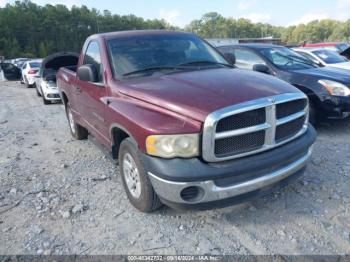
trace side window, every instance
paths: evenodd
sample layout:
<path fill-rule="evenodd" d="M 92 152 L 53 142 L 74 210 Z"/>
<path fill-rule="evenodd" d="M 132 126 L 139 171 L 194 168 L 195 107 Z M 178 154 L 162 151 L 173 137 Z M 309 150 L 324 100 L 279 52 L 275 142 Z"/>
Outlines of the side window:
<path fill-rule="evenodd" d="M 235 55 L 236 59 L 236 66 L 239 68 L 252 70 L 254 65 L 257 64 L 266 64 L 263 59 L 251 51 L 243 49 L 234 49 L 233 54 Z"/>
<path fill-rule="evenodd" d="M 103 82 L 103 67 L 101 62 L 101 58 L 99 46 L 97 42 L 93 41 L 94 42 L 90 42 L 86 51 L 83 62 L 84 65 L 89 64 L 94 64 L 98 71 L 99 82 Z"/>

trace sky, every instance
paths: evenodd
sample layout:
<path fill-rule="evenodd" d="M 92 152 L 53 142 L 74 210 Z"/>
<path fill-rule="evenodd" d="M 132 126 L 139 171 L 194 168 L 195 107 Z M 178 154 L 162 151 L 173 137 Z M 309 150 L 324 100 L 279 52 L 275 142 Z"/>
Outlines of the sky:
<path fill-rule="evenodd" d="M 171 24 L 182 27 L 188 24 L 194 19 L 198 19 L 204 14 L 210 12 L 217 12 L 225 17 L 242 18 L 247 18 L 254 22 L 266 22 L 275 25 L 287 26 L 310 22 L 313 20 L 331 18 L 329 19 L 346 20 L 350 18 L 350 0 L 294 0 L 290 1 L 282 0 L 174 0 L 172 1 L 162 0 L 65 0 L 31 0 L 39 5 L 52 4 L 65 4 L 70 8 L 72 5 L 93 7 L 99 10 L 109 10 L 114 14 L 118 14 L 122 15 L 131 14 L 142 17 L 146 19 L 162 18 Z M 7 3 L 13 3 L 15 0 L 0 0 L 0 7 L 2 7 Z"/>

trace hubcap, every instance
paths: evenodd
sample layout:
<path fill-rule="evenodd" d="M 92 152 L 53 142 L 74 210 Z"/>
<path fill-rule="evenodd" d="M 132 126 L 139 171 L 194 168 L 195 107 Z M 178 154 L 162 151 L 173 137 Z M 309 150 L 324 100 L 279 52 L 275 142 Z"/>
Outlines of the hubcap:
<path fill-rule="evenodd" d="M 135 198 L 139 198 L 141 194 L 141 185 L 139 172 L 135 162 L 132 156 L 128 153 L 126 153 L 123 157 L 123 171 L 126 183 L 126 184 L 131 195 Z"/>
<path fill-rule="evenodd" d="M 75 129 L 75 125 L 72 113 L 70 108 L 68 106 L 68 117 L 70 128 L 73 134 L 75 134 L 76 130 Z"/>

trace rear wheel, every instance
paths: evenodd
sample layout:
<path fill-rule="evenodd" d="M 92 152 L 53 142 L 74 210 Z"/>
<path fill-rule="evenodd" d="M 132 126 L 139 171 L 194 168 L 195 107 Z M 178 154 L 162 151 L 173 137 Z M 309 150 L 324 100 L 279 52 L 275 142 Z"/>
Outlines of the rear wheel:
<path fill-rule="evenodd" d="M 66 106 L 66 113 L 70 129 L 70 131 L 73 137 L 78 140 L 82 140 L 87 138 L 88 137 L 88 133 L 87 129 L 75 122 L 73 114 L 69 102 Z"/>
<path fill-rule="evenodd" d="M 120 146 L 118 159 L 123 186 L 127 194 L 128 199 L 133 206 L 142 212 L 151 212 L 156 210 L 162 205 L 157 195 L 154 190 L 147 173 L 142 164 L 139 158 L 139 154 L 137 146 L 132 142 L 130 138 L 125 138 L 122 142 Z"/>
<path fill-rule="evenodd" d="M 32 88 L 33 86 L 34 85 L 30 85 L 26 77 L 24 77 L 24 80 L 26 88 Z"/>

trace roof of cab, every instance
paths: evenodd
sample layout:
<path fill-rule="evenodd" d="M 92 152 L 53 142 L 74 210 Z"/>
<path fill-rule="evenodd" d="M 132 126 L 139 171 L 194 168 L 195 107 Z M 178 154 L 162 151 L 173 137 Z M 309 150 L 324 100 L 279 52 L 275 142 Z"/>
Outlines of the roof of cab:
<path fill-rule="evenodd" d="M 193 33 L 191 33 L 183 32 L 171 30 L 130 30 L 128 31 L 121 31 L 104 33 L 96 34 L 89 37 L 90 38 L 102 38 L 104 39 L 119 38 L 134 36 L 138 36 L 157 35 L 188 35 Z"/>

